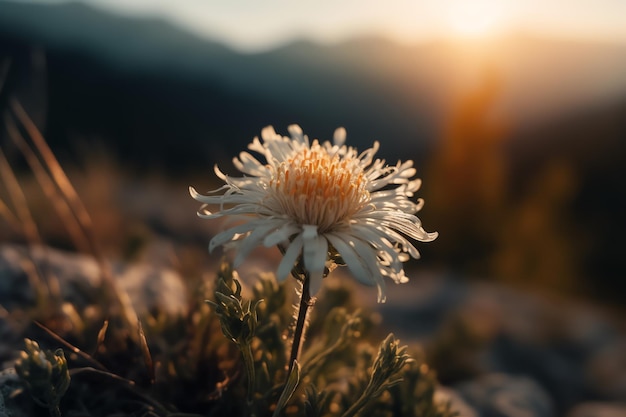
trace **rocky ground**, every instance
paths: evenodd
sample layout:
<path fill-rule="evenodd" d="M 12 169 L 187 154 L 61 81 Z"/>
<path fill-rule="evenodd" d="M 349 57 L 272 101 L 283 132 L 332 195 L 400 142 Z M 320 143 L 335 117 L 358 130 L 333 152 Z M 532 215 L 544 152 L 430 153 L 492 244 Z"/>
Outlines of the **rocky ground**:
<path fill-rule="evenodd" d="M 388 299 L 393 301 L 381 307 L 385 327 L 402 337 L 421 342 L 430 352 L 430 361 L 444 385 L 469 405 L 470 411 L 482 416 L 609 416 L 626 415 L 626 336 L 623 318 L 586 303 L 559 300 L 514 290 L 495 284 L 469 282 L 458 277 L 439 274 L 422 274 L 410 284 L 414 290 L 407 291 L 398 286 L 391 286 Z"/>
<path fill-rule="evenodd" d="M 626 335 L 622 318 L 589 304 L 560 301 L 509 289 L 495 284 L 478 283 L 439 273 L 420 273 L 404 286 L 390 285 L 387 303 L 376 307 L 374 290 L 357 288 L 358 296 L 369 308 L 378 309 L 382 318 L 382 332 L 393 331 L 403 341 L 424 346 L 431 364 L 437 371 L 442 385 L 437 395 L 450 400 L 462 417 L 495 417 L 499 416 L 532 417 L 566 416 L 571 417 L 616 417 L 626 415 Z M 96 260 L 88 256 L 64 252 L 47 247 L 30 248 L 6 243 L 0 248 L 0 386 L 5 386 L 15 379 L 12 364 L 22 346 L 23 328 L 15 326 L 17 312 L 37 304 L 34 275 L 26 272 L 33 267 L 51 277 L 62 299 L 82 315 L 99 299 L 101 274 Z M 140 318 L 154 311 L 165 311 L 170 315 L 183 315 L 188 305 L 188 288 L 179 273 L 170 269 L 137 263 L 117 263 L 112 266 L 118 286 L 127 294 Z M 5 408 L 4 397 L 0 396 L 0 417 L 18 415 Z"/>

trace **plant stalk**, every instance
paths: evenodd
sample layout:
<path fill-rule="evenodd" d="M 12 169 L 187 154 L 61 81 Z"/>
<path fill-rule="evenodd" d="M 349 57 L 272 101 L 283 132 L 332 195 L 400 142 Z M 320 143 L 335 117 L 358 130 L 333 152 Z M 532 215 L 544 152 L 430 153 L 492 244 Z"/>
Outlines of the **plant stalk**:
<path fill-rule="evenodd" d="M 253 396 L 255 389 L 255 375 L 254 360 L 250 343 L 239 346 L 240 348 L 246 369 L 248 383 L 247 396 L 247 402 L 250 407 L 253 403 Z"/>
<path fill-rule="evenodd" d="M 309 288 L 310 284 L 310 278 L 308 272 L 306 272 L 302 281 L 302 287 L 301 296 L 298 313 L 295 330 L 294 331 L 293 340 L 289 362 L 289 367 L 287 375 L 290 375 L 294 365 L 294 363 L 298 358 L 304 333 L 304 331 L 308 309 L 314 304 L 311 297 Z"/>

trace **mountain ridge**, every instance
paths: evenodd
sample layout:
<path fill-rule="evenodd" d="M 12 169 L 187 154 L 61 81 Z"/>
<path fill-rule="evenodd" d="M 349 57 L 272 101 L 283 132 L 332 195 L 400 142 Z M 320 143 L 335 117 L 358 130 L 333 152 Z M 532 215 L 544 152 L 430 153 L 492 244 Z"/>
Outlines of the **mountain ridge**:
<path fill-rule="evenodd" d="M 105 64 L 123 70 L 138 72 L 161 72 L 179 77 L 191 77 L 201 80 L 211 77 L 229 87 L 258 96 L 276 93 L 278 101 L 285 98 L 277 87 L 284 82 L 290 81 L 300 87 L 339 77 L 340 84 L 359 78 L 352 91 L 365 91 L 361 84 L 378 89 L 375 94 L 386 93 L 398 99 L 395 104 L 426 112 L 426 117 L 439 117 L 456 95 L 474 85 L 486 70 L 499 73 L 504 86 L 499 106 L 522 123 L 533 122 L 545 115 L 550 116 L 564 110 L 572 110 L 591 101 L 600 102 L 626 94 L 626 44 L 537 38 L 530 35 L 514 34 L 486 42 L 459 43 L 444 39 L 406 45 L 375 35 L 324 45 L 301 39 L 265 52 L 239 53 L 217 42 L 204 39 L 161 18 L 152 17 L 139 19 L 117 15 L 80 3 L 49 5 L 0 2 L 0 33 L 52 49 L 67 51 L 98 58 Z"/>
<path fill-rule="evenodd" d="M 544 124 L 545 120 L 564 118 L 626 98 L 626 45 L 577 41 L 547 40 L 521 34 L 485 42 L 456 43 L 448 40 L 406 44 L 375 36 L 356 38 L 325 46 L 304 39 L 264 52 L 240 53 L 216 42 L 204 40 L 160 18 L 137 19 L 112 14 L 79 2 L 51 5 L 0 2 L 0 52 L 29 54 L 33 44 L 45 51 L 49 67 L 50 118 L 55 124 L 48 129 L 51 141 L 64 141 L 67 135 L 91 135 L 89 123 L 97 124 L 106 137 L 136 135 L 133 140 L 120 140 L 139 148 L 150 130 L 153 146 L 160 141 L 166 146 L 180 130 L 189 145 L 198 146 L 208 137 L 228 148 L 243 145 L 264 126 L 272 123 L 279 128 L 291 123 L 313 126 L 321 137 L 330 137 L 337 126 L 345 126 L 358 147 L 368 146 L 375 140 L 385 140 L 385 149 L 407 149 L 414 156 L 431 148 L 458 101 L 492 79 L 498 89 L 491 107 L 514 131 Z M 179 126 L 163 127 L 165 114 Z M 230 136 L 243 138 L 232 143 Z"/>

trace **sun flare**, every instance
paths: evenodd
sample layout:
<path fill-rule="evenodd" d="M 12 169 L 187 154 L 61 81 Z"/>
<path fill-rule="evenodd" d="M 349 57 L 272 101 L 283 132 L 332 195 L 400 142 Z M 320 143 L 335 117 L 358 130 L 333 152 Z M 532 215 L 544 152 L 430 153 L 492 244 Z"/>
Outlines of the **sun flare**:
<path fill-rule="evenodd" d="M 452 36 L 464 38 L 483 38 L 493 35 L 504 26 L 505 14 L 503 9 L 501 3 L 493 1 L 482 1 L 464 2 L 466 1 L 451 2 L 445 12 L 445 22 L 447 29 Z"/>

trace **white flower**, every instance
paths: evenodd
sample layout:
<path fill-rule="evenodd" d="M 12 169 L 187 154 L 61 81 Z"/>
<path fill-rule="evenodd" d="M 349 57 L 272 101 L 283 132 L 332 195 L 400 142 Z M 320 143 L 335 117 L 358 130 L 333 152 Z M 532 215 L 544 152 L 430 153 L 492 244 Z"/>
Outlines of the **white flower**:
<path fill-rule="evenodd" d="M 277 271 L 277 278 L 283 281 L 300 259 L 310 278 L 310 289 L 312 296 L 320 289 L 326 265 L 339 254 L 357 280 L 368 285 L 378 285 L 378 302 L 385 302 L 384 277 L 389 277 L 397 283 L 407 282 L 402 263 L 411 257 L 419 259 L 419 253 L 408 238 L 425 242 L 435 240 L 437 233 L 426 233 L 415 214 L 424 205 L 421 199 L 414 203 L 408 199 L 420 188 L 420 179 L 411 179 L 415 174 L 412 160 L 387 167 L 384 160 L 373 159 L 379 147 L 379 143 L 359 155 L 355 148 L 344 146 L 346 131 L 341 127 L 334 132 L 334 144 L 314 140 L 311 144 L 298 125 L 292 125 L 288 128 L 291 138 L 278 135 L 270 125 L 261 131 L 262 143 L 256 136 L 248 148 L 262 155 L 266 162 L 261 162 L 249 153 L 243 152 L 233 160 L 235 167 L 245 175 L 241 177 L 229 177 L 215 167 L 216 174 L 226 185 L 203 196 L 190 186 L 191 197 L 204 204 L 197 213 L 201 218 L 211 219 L 226 216 L 239 216 L 244 222 L 215 235 L 208 246 L 210 250 L 233 241 L 237 250 L 233 266 L 238 267 L 244 259 L 255 247 L 280 245 L 285 252 Z M 209 205 L 219 206 L 219 211 L 210 211 Z"/>

